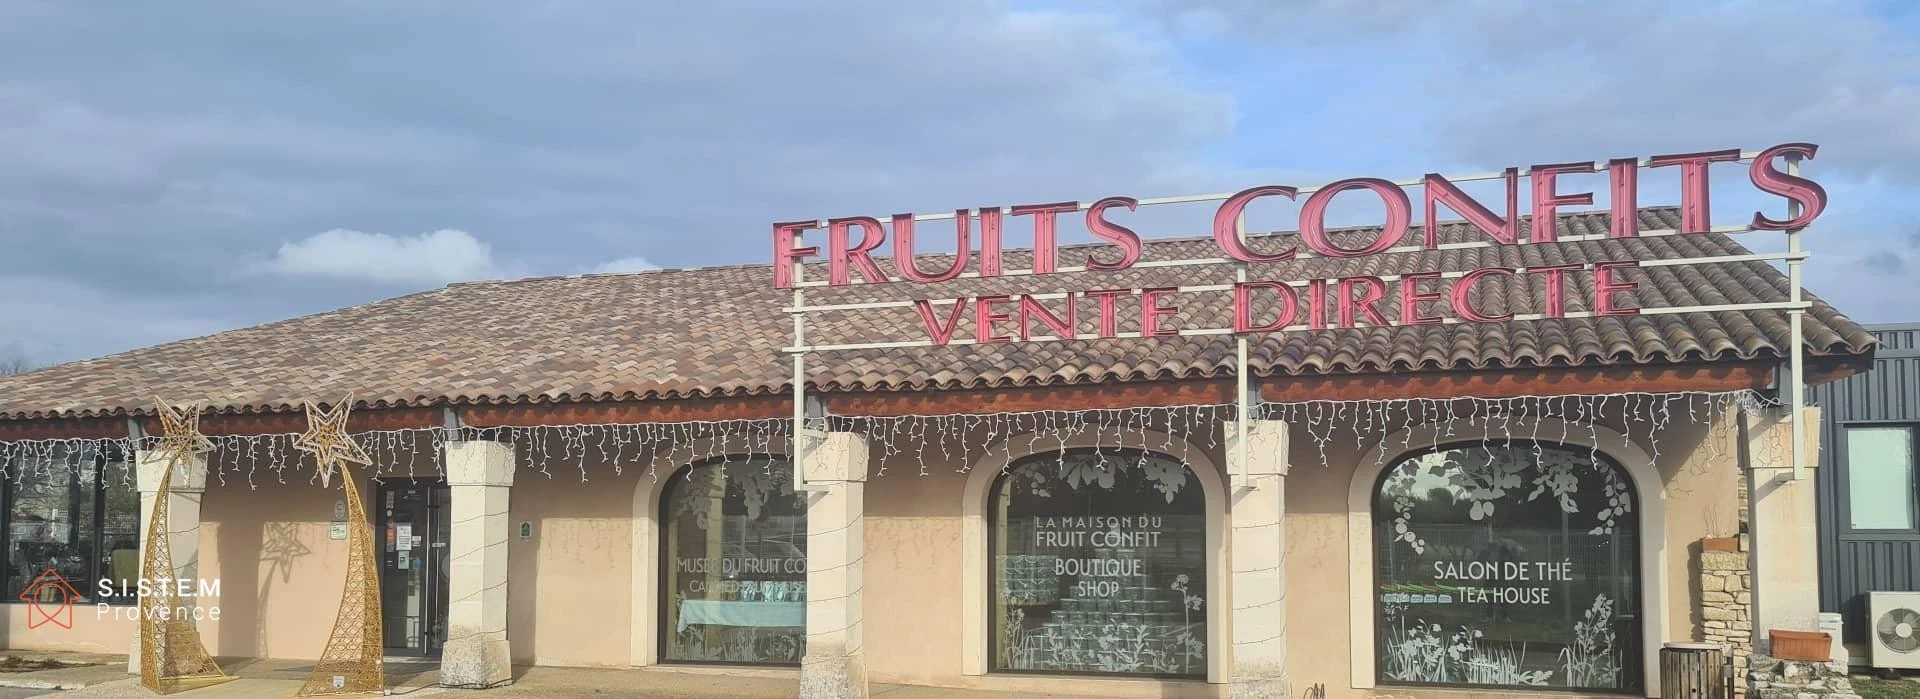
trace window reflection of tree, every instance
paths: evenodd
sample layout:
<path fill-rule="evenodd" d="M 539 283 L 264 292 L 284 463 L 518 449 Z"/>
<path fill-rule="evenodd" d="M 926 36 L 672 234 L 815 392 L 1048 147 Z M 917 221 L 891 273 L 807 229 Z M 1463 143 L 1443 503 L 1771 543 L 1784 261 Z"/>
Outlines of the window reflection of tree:
<path fill-rule="evenodd" d="M 134 599 L 134 588 L 121 595 L 118 580 L 126 580 L 130 589 L 138 576 L 139 499 L 131 467 L 116 450 L 87 449 L 37 454 L 10 462 L 4 486 L 6 543 L 5 590 L 8 599 L 17 599 L 23 588 L 50 569 L 69 582 L 85 602 L 129 603 Z M 114 581 L 111 595 L 98 596 L 99 580 Z"/>

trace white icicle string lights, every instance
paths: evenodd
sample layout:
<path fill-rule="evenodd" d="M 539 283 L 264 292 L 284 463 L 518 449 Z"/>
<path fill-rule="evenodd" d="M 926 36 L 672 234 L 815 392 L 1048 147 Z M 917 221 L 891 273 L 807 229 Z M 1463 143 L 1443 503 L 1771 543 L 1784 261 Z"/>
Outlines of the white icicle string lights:
<path fill-rule="evenodd" d="M 1619 434 L 1626 447 L 1642 446 L 1656 462 L 1662 457 L 1663 437 L 1680 417 L 1685 424 L 1704 425 L 1704 443 L 1710 457 L 1726 456 L 1729 421 L 1735 412 L 1756 417 L 1779 404 L 1752 391 L 1727 392 L 1683 392 L 1477 398 L 1429 398 L 1382 401 L 1356 400 L 1264 404 L 1263 418 L 1293 424 L 1315 446 L 1322 466 L 1331 466 L 1334 458 L 1328 448 L 1339 429 L 1352 429 L 1355 457 L 1399 434 L 1399 444 L 1387 443 L 1373 454 L 1381 461 L 1422 447 L 1436 450 L 1448 444 L 1482 444 L 1513 442 L 1535 445 L 1581 441 L 1592 444 L 1591 457 L 1598 465 L 1602 427 Z M 1421 442 L 1414 442 L 1417 427 L 1436 425 Z M 1779 441 L 1777 434 L 1770 434 L 1768 440 Z"/>
<path fill-rule="evenodd" d="M 18 480 L 28 475 L 40 477 L 65 476 L 103 462 L 107 469 L 102 475 L 102 484 L 117 484 L 131 489 L 134 485 L 134 470 L 123 456 L 134 453 L 135 441 L 129 438 L 51 438 L 0 442 L 0 477 L 10 480 Z"/>
<path fill-rule="evenodd" d="M 1663 434 L 1674 424 L 1705 424 L 1712 456 L 1724 455 L 1723 423 L 1735 410 L 1754 416 L 1779 404 L 1752 391 L 1384 400 L 1323 400 L 1259 404 L 1255 417 L 1293 424 L 1297 439 L 1312 445 L 1321 466 L 1332 467 L 1339 458 L 1354 458 L 1399 432 L 1403 442 L 1377 451 L 1382 459 L 1423 446 L 1436 449 L 1448 443 L 1507 441 L 1537 444 L 1578 440 L 1596 444 L 1603 426 L 1661 458 Z M 1180 406 L 939 415 L 828 417 L 823 428 L 865 434 L 880 456 L 877 477 L 908 464 L 924 477 L 938 468 L 963 473 L 982 463 L 1005 469 L 1020 455 L 1084 444 L 1099 449 L 1142 449 L 1184 459 L 1194 447 L 1218 455 L 1225 447 L 1225 430 L 1235 411 L 1230 403 Z M 589 482 L 600 468 L 617 477 L 636 467 L 655 480 L 687 464 L 786 455 L 791 421 L 777 418 L 759 420 L 458 428 L 458 441 L 492 440 L 513 446 L 521 469 L 551 478 L 570 469 Z M 125 456 L 153 442 L 122 437 L 41 439 L 0 442 L 0 476 L 53 475 L 104 460 L 111 465 L 103 481 L 133 487 L 134 469 L 125 466 Z M 257 472 L 264 468 L 278 484 L 303 477 L 317 484 L 317 474 L 292 444 L 295 433 L 210 437 L 216 448 L 208 457 L 209 476 L 224 487 L 232 477 L 258 489 Z M 444 474 L 441 457 L 450 433 L 446 428 L 413 428 L 353 433 L 352 437 L 373 457 L 375 479 Z M 1779 458 L 1784 452 L 1777 429 L 1763 436 L 1764 458 Z M 1437 425 L 1424 445 L 1413 444 L 1411 435 L 1422 425 Z M 1352 452 L 1341 457 L 1334 448 L 1351 443 Z"/>
<path fill-rule="evenodd" d="M 936 456 L 953 472 L 968 473 L 975 463 L 998 454 L 1003 457 L 993 462 L 1004 469 L 1021 454 L 1042 453 L 1050 449 L 1064 450 L 1073 444 L 1086 444 L 1095 449 L 1134 449 L 1154 451 L 1185 459 L 1193 448 L 1212 450 L 1224 443 L 1219 426 L 1232 417 L 1233 405 L 1200 405 L 974 414 L 888 416 L 836 416 L 828 419 L 832 430 L 865 434 L 882 455 L 874 476 L 885 476 L 897 461 L 910 456 L 920 476 L 932 474 L 928 456 Z M 1129 439 L 1127 435 L 1144 435 L 1151 430 L 1159 435 Z"/>

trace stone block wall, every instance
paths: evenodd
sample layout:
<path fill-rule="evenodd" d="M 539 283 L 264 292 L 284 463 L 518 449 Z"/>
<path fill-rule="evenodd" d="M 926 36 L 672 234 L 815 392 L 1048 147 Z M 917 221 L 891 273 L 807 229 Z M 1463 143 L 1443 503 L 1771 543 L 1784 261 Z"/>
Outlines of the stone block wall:
<path fill-rule="evenodd" d="M 1703 620 L 1703 642 L 1726 646 L 1733 669 L 1733 678 L 1748 678 L 1752 653 L 1753 624 L 1751 614 L 1751 597 L 1752 583 L 1747 554 L 1742 551 L 1702 550 L 1698 576 L 1700 616 Z M 1748 696 L 1746 683 L 1735 681 L 1736 698 Z M 1703 542 L 1703 549 L 1708 548 L 1708 542 Z"/>
<path fill-rule="evenodd" d="M 1807 662 L 1780 660 L 1760 655 L 1751 657 L 1752 669 L 1748 676 L 1751 681 L 1752 695 L 1757 699 L 1862 699 L 1851 689 L 1847 664 L 1836 662 Z"/>

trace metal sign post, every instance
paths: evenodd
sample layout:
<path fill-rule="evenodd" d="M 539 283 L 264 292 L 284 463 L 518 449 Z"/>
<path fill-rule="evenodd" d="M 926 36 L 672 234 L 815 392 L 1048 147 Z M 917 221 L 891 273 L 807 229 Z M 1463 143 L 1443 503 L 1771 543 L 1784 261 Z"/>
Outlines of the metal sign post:
<path fill-rule="evenodd" d="M 793 329 L 794 349 L 790 350 L 792 366 L 792 433 L 791 444 L 794 488 L 796 492 L 825 492 L 827 486 L 811 484 L 806 479 L 806 458 L 809 451 L 808 439 L 823 441 L 824 435 L 817 437 L 807 426 L 807 397 L 805 387 L 805 313 L 791 313 Z M 792 307 L 804 307 L 804 264 L 794 263 L 792 272 L 795 283 L 791 295 Z M 795 233 L 793 241 L 796 248 L 803 246 L 803 234 Z"/>
<path fill-rule="evenodd" d="M 1802 479 L 1806 456 L 1804 415 L 1806 403 L 1805 389 L 1807 381 L 1805 376 L 1804 317 L 1806 306 L 1802 292 L 1802 264 L 1808 255 L 1802 251 L 1801 228 L 1786 230 L 1788 256 L 1786 260 L 1791 307 L 1788 311 L 1790 343 L 1790 413 L 1792 478 L 1796 481 Z M 1798 176 L 1800 157 L 1791 155 L 1786 158 L 1788 175 Z M 1788 200 L 1788 220 L 1796 219 L 1801 212 L 1798 201 Z"/>
<path fill-rule="evenodd" d="M 1789 320 L 1788 354 L 1794 478 L 1806 463 L 1804 315 L 1810 304 L 1802 293 L 1803 229 L 1824 211 L 1827 193 L 1818 183 L 1799 177 L 1799 162 L 1817 153 L 1814 144 L 1787 143 L 1759 151 L 1730 150 L 1533 166 L 1523 175 L 1531 183 L 1533 227 L 1522 238 L 1519 169 L 1452 177 L 1432 173 L 1410 181 L 1360 177 L 1312 187 L 1264 186 L 1228 193 L 1137 199 L 1130 197 L 892 216 L 895 272 L 884 271 L 873 256 L 890 235 L 881 218 L 862 216 L 774 224 L 776 289 L 791 289 L 792 341 L 794 457 L 801 466 L 795 488 L 810 491 L 803 468 L 813 431 L 807 406 L 805 359 L 807 353 L 1087 340 L 1234 335 L 1236 477 L 1246 483 L 1251 423 L 1259 404 L 1251 376 L 1250 335 L 1416 324 L 1504 323 L 1521 321 L 1785 310 Z M 1731 234 L 1784 231 L 1787 251 L 1644 259 L 1616 250 L 1584 264 L 1490 267 L 1315 279 L 1253 279 L 1256 269 L 1278 269 L 1281 262 L 1708 234 Z M 1624 270 L 1785 261 L 1790 288 L 1784 299 L 1658 307 L 1620 306 L 1616 294 L 1636 292 L 1640 282 L 1619 276 Z M 947 281 L 1189 267 L 1233 270 L 1232 280 L 1168 275 L 1167 286 L 1030 293 L 960 291 L 961 297 L 921 298 L 912 289 Z M 1220 201 L 1210 227 L 1221 256 L 1147 260 L 1140 234 L 1107 218 L 1108 210 Z M 1788 200 L 1788 219 L 1778 221 L 1757 213 L 1743 225 L 1711 226 L 1709 166 L 1748 162 L 1747 175 L 1756 190 Z M 1531 288 L 1538 274 L 1552 295 L 1570 288 L 1562 275 L 1581 272 L 1594 275 L 1586 311 L 1566 311 L 1564 298 L 1549 298 L 1540 313 L 1490 315 L 1472 302 L 1475 285 L 1493 278 Z M 806 333 L 806 314 L 882 311 L 917 313 L 926 335 L 916 338 L 839 337 L 818 345 Z M 1301 200 L 1299 233 L 1285 252 L 1257 253 L 1246 244 L 1245 206 L 1262 196 Z M 1670 229 L 1642 230 L 1638 216 L 1638 171 L 1669 167 L 1681 170 L 1680 225 Z M 1562 207 L 1593 205 L 1594 193 L 1564 191 L 1555 177 L 1606 172 L 1612 192 L 1609 230 L 1562 235 L 1554 223 Z M 1386 223 L 1357 244 L 1330 234 L 1325 215 L 1333 197 L 1345 191 L 1377 196 L 1386 206 Z M 930 274 L 916 268 L 909 235 L 915 222 L 955 220 L 958 257 L 944 273 Z M 1119 263 L 1087 257 L 1081 265 L 1059 265 L 1055 215 L 1084 211 L 1089 232 L 1122 253 Z M 1173 294 L 1232 294 L 1233 319 L 1223 327 L 1160 327 L 1160 318 L 1179 310 L 1160 301 Z M 1028 269 L 1003 269 L 999 243 L 1002 217 L 1033 215 L 1035 263 Z M 907 290 L 875 292 L 880 300 L 807 304 L 805 288 L 894 284 Z M 1498 214 L 1459 188 L 1457 183 L 1502 180 L 1506 185 L 1505 214 Z M 1438 205 L 1450 209 L 1484 238 L 1442 243 L 1436 232 Z M 1101 304 L 1099 332 L 1080 331 L 1075 305 L 1097 296 Z M 1139 330 L 1120 331 L 1116 307 L 1123 296 L 1142 303 Z M 1413 235 L 1413 200 L 1405 190 L 1418 187 L 1424 196 L 1426 236 Z M 825 254 L 833 272 L 826 280 L 803 278 L 804 260 Z M 1389 296 L 1389 283 L 1400 288 L 1401 314 L 1389 321 L 1375 306 Z M 1014 321 L 995 305 L 1018 302 L 1018 334 L 990 330 L 995 323 Z M 1279 303 L 1277 317 L 1255 320 L 1254 294 Z M 801 230 L 827 229 L 828 246 L 804 247 Z M 1416 293 L 1422 283 L 1452 284 L 1451 293 Z M 976 214 L 980 262 L 968 270 Z M 1058 317 L 1039 302 L 1063 298 L 1067 313 Z M 971 310 L 973 338 L 958 331 Z M 1327 321 L 1337 303 L 1340 321 Z"/>

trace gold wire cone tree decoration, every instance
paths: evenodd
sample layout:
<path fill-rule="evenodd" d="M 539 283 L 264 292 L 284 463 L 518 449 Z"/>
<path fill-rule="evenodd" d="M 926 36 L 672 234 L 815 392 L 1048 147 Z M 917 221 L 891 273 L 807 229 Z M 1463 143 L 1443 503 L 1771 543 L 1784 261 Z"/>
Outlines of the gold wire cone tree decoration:
<path fill-rule="evenodd" d="M 347 418 L 353 401 L 351 393 L 326 411 L 309 401 L 304 402 L 310 428 L 296 440 L 294 448 L 314 454 L 322 487 L 326 489 L 336 468 L 340 474 L 349 516 L 348 566 L 336 622 L 322 655 L 296 696 L 314 696 L 356 694 L 379 694 L 385 690 L 382 606 L 372 528 L 348 464 L 372 465 L 365 451 L 347 435 Z"/>
<path fill-rule="evenodd" d="M 213 450 L 212 442 L 199 432 L 200 405 L 190 404 L 183 409 L 170 406 L 156 396 L 155 403 L 163 434 L 155 450 L 165 458 L 148 523 L 141 570 L 142 580 L 153 582 L 149 591 L 139 597 L 140 625 L 141 678 L 143 686 L 162 695 L 234 680 L 220 669 L 202 642 L 192 614 L 179 614 L 185 605 L 175 584 L 157 584 L 180 577 L 174 566 L 171 548 L 170 495 L 175 470 L 191 466 L 196 458 Z"/>

